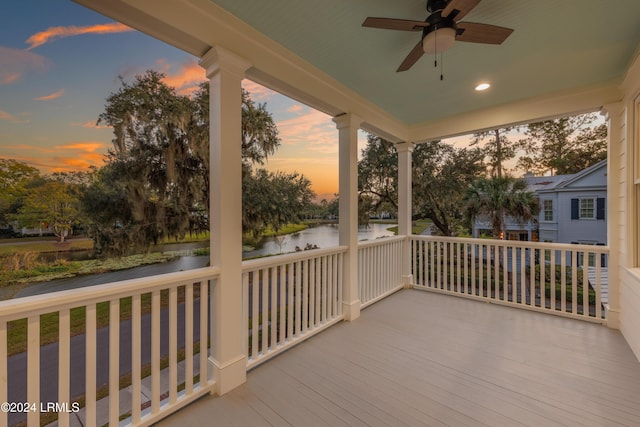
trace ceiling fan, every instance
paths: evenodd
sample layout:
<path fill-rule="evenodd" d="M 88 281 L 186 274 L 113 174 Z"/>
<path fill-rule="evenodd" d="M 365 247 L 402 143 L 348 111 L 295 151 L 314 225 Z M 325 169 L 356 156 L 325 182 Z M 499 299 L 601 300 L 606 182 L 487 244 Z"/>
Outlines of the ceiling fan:
<path fill-rule="evenodd" d="M 500 44 L 512 33 L 513 29 L 486 24 L 471 22 L 458 22 L 482 1 L 480 0 L 427 0 L 426 9 L 430 14 L 424 22 L 419 21 L 389 18 L 368 17 L 362 25 L 366 27 L 405 31 L 422 31 L 422 36 L 419 42 L 411 51 L 398 68 L 397 72 L 405 71 L 412 67 L 424 53 L 436 54 L 444 52 L 452 46 L 455 41 L 491 44 Z"/>

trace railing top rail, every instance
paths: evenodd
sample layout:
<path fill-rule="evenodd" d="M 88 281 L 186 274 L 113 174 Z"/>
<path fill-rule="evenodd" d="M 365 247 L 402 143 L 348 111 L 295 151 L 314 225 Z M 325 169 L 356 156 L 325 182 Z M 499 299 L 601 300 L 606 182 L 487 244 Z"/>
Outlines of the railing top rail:
<path fill-rule="evenodd" d="M 308 259 L 329 255 L 347 252 L 348 246 L 338 246 L 336 247 L 319 249 L 307 250 L 293 253 L 267 257 L 243 261 L 242 266 L 242 271 L 244 272 L 269 267 L 277 266 Z"/>
<path fill-rule="evenodd" d="M 364 248 L 374 246 L 381 246 L 386 244 L 405 240 L 407 236 L 401 235 L 399 236 L 382 237 L 372 240 L 359 241 L 358 245 L 359 248 Z"/>
<path fill-rule="evenodd" d="M 414 240 L 433 241 L 452 242 L 489 245 L 504 246 L 524 248 L 547 249 L 574 251 L 583 251 L 597 253 L 609 253 L 609 247 L 605 246 L 581 244 L 556 243 L 546 242 L 535 242 L 511 240 L 484 239 L 472 238 L 464 238 L 444 236 L 433 236 L 413 235 L 409 237 Z"/>
<path fill-rule="evenodd" d="M 170 286 L 196 282 L 202 280 L 216 279 L 220 272 L 219 267 L 206 267 L 191 270 L 133 279 L 75 289 L 61 291 L 8 300 L 0 302 L 0 320 L 7 321 L 22 318 L 26 316 L 37 315 L 68 308 L 72 308 L 88 304 L 147 293 L 156 289 L 163 289 Z"/>

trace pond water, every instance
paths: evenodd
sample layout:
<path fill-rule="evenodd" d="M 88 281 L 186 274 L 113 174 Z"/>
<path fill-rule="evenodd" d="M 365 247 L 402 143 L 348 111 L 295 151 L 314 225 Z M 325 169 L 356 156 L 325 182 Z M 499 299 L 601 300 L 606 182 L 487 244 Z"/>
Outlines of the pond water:
<path fill-rule="evenodd" d="M 51 292 L 77 288 L 124 280 L 198 268 L 208 265 L 209 257 L 203 256 L 186 256 L 178 257 L 170 262 L 143 266 L 124 270 L 56 280 L 50 282 L 32 283 L 22 285 L 17 289 L 0 289 L 0 300 L 34 295 Z M 279 242 L 277 238 L 270 238 L 263 240 L 261 248 L 243 253 L 243 258 L 248 258 L 265 255 L 293 252 L 299 247 L 303 249 L 307 244 L 315 245 L 319 248 L 328 248 L 338 246 L 338 225 L 318 225 L 290 235 L 282 236 Z M 358 232 L 358 240 L 373 240 L 381 237 L 394 236 L 388 229 L 395 224 L 371 224 L 367 227 L 361 227 Z M 208 246 L 208 241 L 192 243 L 163 245 L 156 247 L 154 251 L 175 251 L 188 253 L 192 249 Z M 90 251 L 65 252 L 51 254 L 49 259 L 53 261 L 57 258 L 72 259 L 88 259 L 91 255 Z"/>
<path fill-rule="evenodd" d="M 339 244 L 338 224 L 327 224 L 308 228 L 297 233 L 283 236 L 267 238 L 262 241 L 262 246 L 256 250 L 243 252 L 243 258 L 250 258 L 254 257 L 274 254 L 294 252 L 297 248 L 304 249 L 307 245 L 316 246 L 319 248 L 329 248 Z M 392 227 L 396 224 L 382 224 L 374 223 L 367 226 L 358 227 L 358 241 L 369 240 L 374 240 L 381 237 L 387 237 L 395 234 L 387 229 Z"/>
<path fill-rule="evenodd" d="M 296 233 L 278 237 L 271 237 L 263 239 L 259 248 L 243 252 L 243 259 L 261 256 L 284 253 L 295 252 L 297 248 L 304 249 L 307 245 L 316 246 L 320 248 L 328 248 L 339 245 L 338 224 L 325 224 L 311 227 Z M 393 232 L 387 230 L 396 224 L 384 224 L 374 223 L 367 226 L 361 226 L 358 231 L 358 241 L 373 240 L 382 237 L 394 236 Z M 41 254 L 40 259 L 47 262 L 52 262 L 63 259 L 69 261 L 87 260 L 93 258 L 93 251 L 85 250 L 69 251 Z M 208 241 L 186 243 L 173 243 L 150 247 L 150 252 L 181 252 L 187 254 L 194 249 L 208 247 Z"/>

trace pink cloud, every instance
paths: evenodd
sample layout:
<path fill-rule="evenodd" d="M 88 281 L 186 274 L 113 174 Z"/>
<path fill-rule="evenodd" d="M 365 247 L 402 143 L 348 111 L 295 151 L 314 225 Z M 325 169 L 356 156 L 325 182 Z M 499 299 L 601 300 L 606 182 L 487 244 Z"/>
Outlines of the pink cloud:
<path fill-rule="evenodd" d="M 18 118 L 20 117 L 11 114 L 3 110 L 0 110 L 0 120 L 4 120 L 15 123 L 27 123 L 30 121 L 29 120 Z"/>
<path fill-rule="evenodd" d="M 133 31 L 133 29 L 123 24 L 116 22 L 111 23 L 91 25 L 89 26 L 71 26 L 65 27 L 61 26 L 55 27 L 50 27 L 43 31 L 35 34 L 31 36 L 25 41 L 29 46 L 27 50 L 30 50 L 54 40 L 67 37 L 86 34 L 106 34 Z"/>
<path fill-rule="evenodd" d="M 96 121 L 89 121 L 82 123 L 77 122 L 73 122 L 72 121 L 71 126 L 77 126 L 85 128 L 96 129 L 107 129 L 111 128 L 110 126 L 102 125 L 98 125 Z"/>
<path fill-rule="evenodd" d="M 280 121 L 276 123 L 282 143 L 288 145 L 304 146 L 306 150 L 313 151 L 325 154 L 333 154 L 338 152 L 338 137 L 335 125 L 331 120 L 329 116 L 316 110 L 311 109 L 306 113 L 290 119 Z"/>
<path fill-rule="evenodd" d="M 190 58 L 177 66 L 169 63 L 165 59 L 161 59 L 156 62 L 160 69 L 166 76 L 163 80 L 166 84 L 176 89 L 177 93 L 184 95 L 188 95 L 197 90 L 200 84 L 206 80 L 206 74 L 204 69 L 198 65 L 195 59 Z"/>
<path fill-rule="evenodd" d="M 0 46 L 0 85 L 12 84 L 18 82 L 26 75 L 32 72 L 40 72 L 45 71 L 50 67 L 50 62 L 43 56 L 27 51 Z"/>
<path fill-rule="evenodd" d="M 0 84 L 10 84 L 18 81 L 21 77 L 22 76 L 18 73 L 4 73 L 1 77 Z"/>
<path fill-rule="evenodd" d="M 107 146 L 105 143 L 93 141 L 89 141 L 87 142 L 77 142 L 61 145 L 55 146 L 54 149 L 61 150 L 75 150 L 92 153 L 99 149 L 103 149 Z"/>
<path fill-rule="evenodd" d="M 61 89 L 57 91 L 48 95 L 43 96 L 35 98 L 34 100 L 40 101 L 44 101 L 51 100 L 61 97 L 64 93 L 64 89 Z"/>
<path fill-rule="evenodd" d="M 292 113 L 298 113 L 303 111 L 304 109 L 304 107 L 298 104 L 295 104 L 291 106 L 285 111 Z"/>
<path fill-rule="evenodd" d="M 243 88 L 250 93 L 251 99 L 257 102 L 265 102 L 278 93 L 250 80 L 244 79 L 242 83 Z"/>
<path fill-rule="evenodd" d="M 0 155 L 13 158 L 38 168 L 45 173 L 49 173 L 59 171 L 70 171 L 86 169 L 91 166 L 101 167 L 104 162 L 104 156 L 103 152 L 106 152 L 106 143 L 95 141 L 78 141 L 51 147 L 30 145 L 28 144 L 19 144 L 0 147 Z"/>
<path fill-rule="evenodd" d="M 69 171 L 86 169 L 93 165 L 94 166 L 98 166 L 95 161 L 90 161 L 86 158 L 70 157 L 53 157 L 51 169 L 53 171 Z"/>

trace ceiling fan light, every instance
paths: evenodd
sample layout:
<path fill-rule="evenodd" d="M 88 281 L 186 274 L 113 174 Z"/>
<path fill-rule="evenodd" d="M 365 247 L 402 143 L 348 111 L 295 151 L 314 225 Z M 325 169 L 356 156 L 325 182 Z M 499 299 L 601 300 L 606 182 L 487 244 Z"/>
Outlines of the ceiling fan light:
<path fill-rule="evenodd" d="M 430 54 L 434 54 L 441 53 L 449 49 L 455 41 L 456 34 L 456 30 L 448 27 L 440 28 L 427 34 L 422 40 L 422 44 L 424 52 Z"/>

